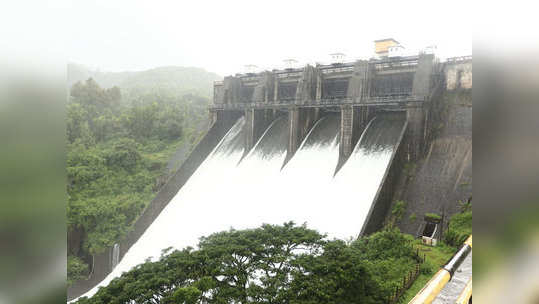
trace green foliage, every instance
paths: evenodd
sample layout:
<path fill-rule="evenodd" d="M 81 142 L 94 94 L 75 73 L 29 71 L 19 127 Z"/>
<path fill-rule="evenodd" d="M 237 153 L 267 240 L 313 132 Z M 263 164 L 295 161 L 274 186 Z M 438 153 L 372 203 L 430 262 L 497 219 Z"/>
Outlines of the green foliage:
<path fill-rule="evenodd" d="M 436 268 L 436 266 L 429 260 L 427 260 L 421 264 L 420 267 L 420 273 L 425 275 L 429 275 L 433 274 Z"/>
<path fill-rule="evenodd" d="M 460 201 L 458 202 L 460 211 L 463 212 L 473 211 L 472 210 L 472 204 L 471 197 L 469 200 L 465 201 Z"/>
<path fill-rule="evenodd" d="M 406 208 L 406 204 L 405 202 L 401 200 L 397 200 L 393 206 L 391 210 L 391 216 L 390 216 L 388 221 L 386 224 L 387 227 L 393 227 L 401 220 L 403 215 L 404 215 Z"/>
<path fill-rule="evenodd" d="M 193 95 L 184 96 L 154 94 L 132 95 L 127 99 L 117 87 L 102 89 L 92 78 L 82 82 L 75 83 L 71 89 L 71 97 L 67 107 L 67 168 L 68 182 L 67 189 L 69 197 L 67 210 L 68 222 L 68 253 L 77 259 L 77 263 L 68 263 L 68 280 L 72 282 L 80 278 L 77 274 L 83 265 L 90 260 L 90 255 L 100 253 L 124 237 L 167 177 L 168 172 L 164 170 L 170 157 L 181 144 L 192 146 L 190 137 L 198 137 L 205 118 L 205 101 Z M 73 231 L 81 232 L 81 235 L 73 236 Z"/>
<path fill-rule="evenodd" d="M 444 239 L 447 244 L 455 247 L 459 247 L 472 233 L 472 211 L 466 211 L 461 213 L 456 214 L 451 217 L 448 228 L 444 236 Z"/>
<path fill-rule="evenodd" d="M 70 63 L 67 68 L 68 72 L 68 84 L 72 85 L 79 81 L 83 81 L 89 78 L 93 78 L 103 87 L 112 87 L 117 86 L 122 89 L 122 95 L 127 97 L 136 96 L 140 96 L 146 92 L 154 93 L 158 88 L 161 91 L 168 91 L 184 95 L 187 94 L 193 94 L 210 99 L 214 81 L 223 79 L 219 75 L 203 70 L 205 69 L 190 67 L 178 67 L 174 66 L 160 67 L 144 71 L 136 72 L 105 72 L 93 71 L 81 65 Z"/>
<path fill-rule="evenodd" d="M 417 217 L 418 216 L 414 213 L 412 213 L 409 217 L 410 222 L 414 223 L 416 221 Z"/>
<path fill-rule="evenodd" d="M 87 273 L 88 269 L 88 265 L 84 263 L 81 259 L 77 257 L 72 255 L 68 255 L 67 264 L 67 268 L 68 272 L 67 275 L 67 282 L 68 286 L 72 284 L 75 281 L 83 278 L 86 273 Z"/>
<path fill-rule="evenodd" d="M 441 221 L 441 216 L 435 213 L 426 213 L 425 215 L 425 219 L 430 221 L 437 222 Z"/>
<path fill-rule="evenodd" d="M 223 231 L 201 238 L 196 251 L 191 248 L 169 252 L 165 250 L 159 261 L 148 261 L 123 274 L 101 289 L 91 298 L 78 299 L 78 304 L 101 303 L 284 303 L 304 304 L 327 303 L 331 304 L 348 303 L 383 303 L 415 262 L 409 238 L 394 229 L 383 231 L 349 244 L 341 240 L 327 240 L 318 232 L 290 222 L 283 225 L 264 225 L 255 229 Z M 386 251 L 375 254 L 380 249 Z"/>
<path fill-rule="evenodd" d="M 400 200 L 398 200 L 394 205 L 391 212 L 392 212 L 392 215 L 396 217 L 397 220 L 400 220 L 402 217 L 404 213 L 406 207 L 406 203 L 404 201 Z"/>
<path fill-rule="evenodd" d="M 416 239 L 414 242 L 414 246 L 419 249 L 419 253 L 422 258 L 425 254 L 426 261 L 420 265 L 420 274 L 409 289 L 404 293 L 399 302 L 404 304 L 409 302 L 426 284 L 432 277 L 455 253 L 456 249 L 447 245 L 440 241 L 437 246 L 433 247 L 422 243 L 421 239 Z"/>

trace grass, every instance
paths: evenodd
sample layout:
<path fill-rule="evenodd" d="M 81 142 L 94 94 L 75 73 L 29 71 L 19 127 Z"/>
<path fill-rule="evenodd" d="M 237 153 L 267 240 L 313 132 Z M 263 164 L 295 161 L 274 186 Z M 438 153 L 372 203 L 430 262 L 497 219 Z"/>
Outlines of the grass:
<path fill-rule="evenodd" d="M 415 241 L 414 247 L 419 248 L 420 256 L 426 255 L 426 263 L 430 265 L 432 269 L 431 273 L 427 274 L 422 272 L 417 278 L 409 289 L 405 292 L 401 298 L 400 303 L 408 303 L 426 284 L 430 279 L 439 269 L 442 266 L 453 256 L 456 251 L 456 248 L 447 245 L 441 242 L 439 242 L 437 246 L 433 247 L 422 244 L 420 239 Z"/>

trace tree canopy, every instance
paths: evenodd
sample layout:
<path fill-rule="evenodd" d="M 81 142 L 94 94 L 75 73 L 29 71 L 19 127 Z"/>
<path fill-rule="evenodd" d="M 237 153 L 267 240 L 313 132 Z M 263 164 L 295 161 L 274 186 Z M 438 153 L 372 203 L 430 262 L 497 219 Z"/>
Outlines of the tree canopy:
<path fill-rule="evenodd" d="M 188 151 L 192 148 L 203 131 L 206 114 L 207 99 L 190 94 L 177 96 L 169 92 L 146 92 L 140 95 L 135 94 L 125 97 L 119 87 L 102 88 L 91 78 L 83 82 L 74 83 L 70 91 L 70 97 L 67 107 L 67 171 L 68 181 L 67 190 L 69 197 L 67 212 L 68 218 L 68 284 L 80 279 L 89 268 L 86 262 L 91 261 L 91 255 L 100 253 L 120 240 L 128 233 L 134 223 L 171 172 L 168 165 L 169 159 L 179 147 L 188 146 L 182 150 Z"/>
<path fill-rule="evenodd" d="M 290 222 L 282 225 L 264 225 L 254 229 L 222 231 L 200 239 L 198 249 L 188 248 L 171 251 L 166 249 L 157 261 L 148 260 L 110 282 L 108 286 L 101 288 L 92 298 L 80 298 L 77 304 L 126 303 L 273 303 L 305 304 L 324 303 L 383 303 L 416 261 L 410 242 L 397 230 L 386 230 L 352 242 L 333 239 L 329 240 L 317 231 Z M 394 278 L 395 273 L 387 268 L 392 265 L 378 263 L 385 259 L 411 267 L 396 267 L 400 272 L 398 278 Z M 381 256 L 372 255 L 376 251 L 381 249 L 388 250 Z"/>

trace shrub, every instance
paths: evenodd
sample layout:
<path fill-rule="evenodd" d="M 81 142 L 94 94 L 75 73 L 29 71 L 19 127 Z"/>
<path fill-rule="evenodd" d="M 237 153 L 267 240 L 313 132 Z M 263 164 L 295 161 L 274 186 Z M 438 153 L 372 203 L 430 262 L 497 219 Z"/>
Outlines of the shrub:
<path fill-rule="evenodd" d="M 444 239 L 447 244 L 456 247 L 460 247 L 472 232 L 472 211 L 466 211 L 468 212 L 458 213 L 451 217 L 449 224 L 448 230 L 446 231 Z"/>
<path fill-rule="evenodd" d="M 435 222 L 440 222 L 441 220 L 441 216 L 435 213 L 426 213 L 425 216 L 425 220 Z"/>
<path fill-rule="evenodd" d="M 429 275 L 433 273 L 434 273 L 435 267 L 431 261 L 428 260 L 424 262 L 420 265 L 420 273 L 422 274 Z"/>
<path fill-rule="evenodd" d="M 87 273 L 88 269 L 88 265 L 85 263 L 79 258 L 75 256 L 70 255 L 68 256 L 67 265 L 67 282 L 68 286 L 72 284 L 75 281 L 83 278 L 86 273 Z"/>

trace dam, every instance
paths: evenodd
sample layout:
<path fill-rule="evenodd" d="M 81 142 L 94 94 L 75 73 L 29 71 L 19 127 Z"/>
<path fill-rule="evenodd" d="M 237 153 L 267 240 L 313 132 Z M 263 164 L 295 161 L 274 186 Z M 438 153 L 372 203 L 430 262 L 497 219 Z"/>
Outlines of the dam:
<path fill-rule="evenodd" d="M 432 135 L 430 126 L 438 124 L 437 117 L 432 110 L 445 86 L 442 64 L 431 53 L 412 56 L 303 67 L 296 69 L 275 70 L 258 73 L 237 74 L 214 83 L 214 102 L 209 108 L 210 128 L 188 159 L 157 195 L 135 225 L 133 232 L 119 244 L 119 262 L 112 264 L 112 251 L 96 256 L 92 278 L 69 288 L 68 298 L 73 299 L 81 295 L 90 296 L 113 279 L 149 258 L 158 259 L 163 249 L 195 246 L 199 237 L 223 230 L 253 228 L 263 223 L 280 224 L 289 221 L 306 224 L 333 238 L 349 239 L 381 229 L 392 200 L 397 173 L 403 162 L 420 158 L 425 152 Z"/>

